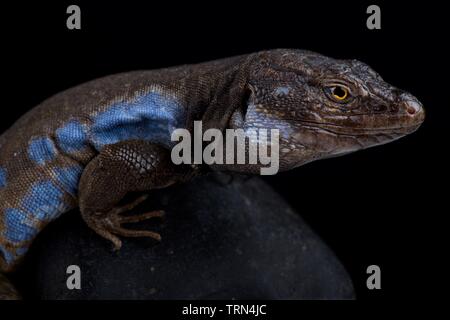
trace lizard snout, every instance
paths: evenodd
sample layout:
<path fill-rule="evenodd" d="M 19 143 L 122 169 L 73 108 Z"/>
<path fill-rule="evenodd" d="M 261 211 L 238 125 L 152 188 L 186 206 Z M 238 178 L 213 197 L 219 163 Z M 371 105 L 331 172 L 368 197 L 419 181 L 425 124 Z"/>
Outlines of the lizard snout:
<path fill-rule="evenodd" d="M 422 104 L 421 104 L 419 100 L 412 95 L 408 93 L 402 93 L 400 96 L 400 104 L 401 106 L 409 117 L 413 125 L 418 125 L 422 123 L 424 121 L 425 117 L 425 111 Z"/>

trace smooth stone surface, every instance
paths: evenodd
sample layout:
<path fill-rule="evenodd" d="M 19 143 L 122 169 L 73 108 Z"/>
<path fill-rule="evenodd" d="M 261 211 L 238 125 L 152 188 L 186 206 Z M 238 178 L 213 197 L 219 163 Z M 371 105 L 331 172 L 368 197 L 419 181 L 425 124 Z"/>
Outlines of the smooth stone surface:
<path fill-rule="evenodd" d="M 23 266 L 15 277 L 25 298 L 56 299 L 321 299 L 354 299 L 354 289 L 348 274 L 330 249 L 314 234 L 297 213 L 293 212 L 284 200 L 258 177 L 226 176 L 221 174 L 199 177 L 186 184 L 152 192 L 151 199 L 137 208 L 136 213 L 162 208 L 166 210 L 166 217 L 162 223 L 155 220 L 129 226 L 137 228 L 147 228 L 161 233 L 163 239 L 161 243 L 151 239 L 135 238 L 123 239 L 123 248 L 118 252 L 113 252 L 111 244 L 98 236 L 85 225 L 77 211 L 70 212 L 47 227 L 35 243 Z M 82 273 L 82 290 L 68 290 L 66 286 L 66 268 L 70 265 L 79 265 Z"/>

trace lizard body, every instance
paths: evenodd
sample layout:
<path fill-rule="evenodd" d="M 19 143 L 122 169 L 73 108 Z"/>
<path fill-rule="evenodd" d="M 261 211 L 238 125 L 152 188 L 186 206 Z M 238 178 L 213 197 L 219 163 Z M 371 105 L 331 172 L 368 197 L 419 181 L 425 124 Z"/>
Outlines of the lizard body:
<path fill-rule="evenodd" d="M 337 60 L 307 51 L 278 49 L 199 64 L 149 71 L 138 71 L 114 75 L 88 82 L 55 95 L 28 112 L 0 137 L 0 272 L 10 272 L 17 266 L 40 231 L 50 222 L 71 209 L 78 207 L 87 225 L 100 235 L 112 241 L 117 249 L 122 245 L 118 236 L 148 236 L 159 240 L 159 235 L 150 231 L 134 231 L 123 228 L 121 224 L 161 216 L 161 212 L 157 211 L 133 217 L 119 215 L 137 204 L 141 198 L 127 206 L 117 207 L 117 203 L 130 191 L 146 191 L 186 180 L 198 172 L 197 168 L 185 165 L 176 166 L 170 160 L 171 132 L 178 127 L 192 130 L 194 120 L 202 120 L 204 128 L 243 128 L 276 128 L 280 130 L 280 170 L 287 170 L 311 161 L 334 156 L 389 142 L 416 130 L 424 120 L 424 110 L 415 97 L 386 83 L 368 66 L 356 60 Z M 258 165 L 214 165 L 213 169 L 238 171 L 250 173 L 256 172 Z M 5 280 L 0 279 L 0 298 Z"/>

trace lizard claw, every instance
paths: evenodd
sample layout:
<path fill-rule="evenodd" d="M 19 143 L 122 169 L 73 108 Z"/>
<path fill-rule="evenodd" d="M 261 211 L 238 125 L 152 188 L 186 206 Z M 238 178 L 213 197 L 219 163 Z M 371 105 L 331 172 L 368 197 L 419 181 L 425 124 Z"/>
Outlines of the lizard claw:
<path fill-rule="evenodd" d="M 159 241 L 161 240 L 160 234 L 155 232 L 144 230 L 133 230 L 122 227 L 122 224 L 139 222 L 153 218 L 162 218 L 165 213 L 163 210 L 158 210 L 136 215 L 126 216 L 120 215 L 123 213 L 132 209 L 146 199 L 148 195 L 145 195 L 138 198 L 130 203 L 123 206 L 113 208 L 113 209 L 106 213 L 94 214 L 90 216 L 88 225 L 96 232 L 103 237 L 109 240 L 113 243 L 115 252 L 121 249 L 122 242 L 118 236 L 129 237 L 149 237 Z"/>

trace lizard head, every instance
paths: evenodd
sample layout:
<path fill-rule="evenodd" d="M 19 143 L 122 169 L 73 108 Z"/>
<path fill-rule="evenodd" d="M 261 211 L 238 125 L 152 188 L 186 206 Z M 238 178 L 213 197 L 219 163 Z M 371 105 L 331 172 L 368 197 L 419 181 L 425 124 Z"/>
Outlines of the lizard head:
<path fill-rule="evenodd" d="M 279 145 L 280 170 L 286 170 L 314 160 L 332 157 L 390 142 L 415 131 L 424 120 L 425 113 L 420 102 L 413 95 L 387 84 L 373 69 L 358 60 L 337 60 L 311 52 L 296 50 L 272 50 L 254 54 L 249 63 L 249 76 L 247 84 L 248 93 L 245 99 L 244 107 L 234 113 L 231 119 L 231 127 L 249 129 L 279 129 L 280 136 Z"/>

